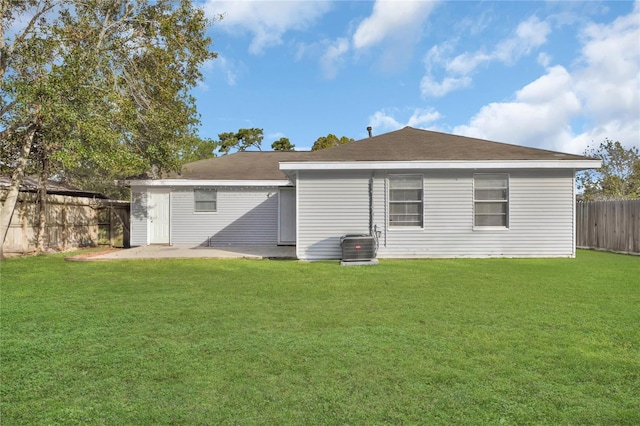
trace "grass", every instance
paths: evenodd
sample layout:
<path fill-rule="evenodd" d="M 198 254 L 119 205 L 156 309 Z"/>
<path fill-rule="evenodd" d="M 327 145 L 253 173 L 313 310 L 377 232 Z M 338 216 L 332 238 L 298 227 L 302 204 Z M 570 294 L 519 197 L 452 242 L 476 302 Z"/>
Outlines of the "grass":
<path fill-rule="evenodd" d="M 640 257 L 581 251 L 576 259 L 388 260 L 375 267 L 341 267 L 335 262 L 303 263 L 284 261 L 204 260 L 132 261 L 100 263 L 63 262 L 62 255 L 7 260 L 1 266 L 1 424 L 576 424 L 640 424 Z"/>

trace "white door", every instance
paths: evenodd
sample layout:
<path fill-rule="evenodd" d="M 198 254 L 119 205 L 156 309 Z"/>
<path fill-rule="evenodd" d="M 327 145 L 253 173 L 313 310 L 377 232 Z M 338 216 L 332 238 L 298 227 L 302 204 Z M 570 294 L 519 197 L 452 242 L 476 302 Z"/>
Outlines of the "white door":
<path fill-rule="evenodd" d="M 170 242 L 169 232 L 170 226 L 170 211 L 169 207 L 170 203 L 170 196 L 169 191 L 163 190 L 159 191 L 149 191 L 148 204 L 149 230 L 151 244 L 169 244 Z"/>
<path fill-rule="evenodd" d="M 296 193 L 295 188 L 280 188 L 278 200 L 279 200 L 279 235 L 278 240 L 279 244 L 296 244 Z"/>

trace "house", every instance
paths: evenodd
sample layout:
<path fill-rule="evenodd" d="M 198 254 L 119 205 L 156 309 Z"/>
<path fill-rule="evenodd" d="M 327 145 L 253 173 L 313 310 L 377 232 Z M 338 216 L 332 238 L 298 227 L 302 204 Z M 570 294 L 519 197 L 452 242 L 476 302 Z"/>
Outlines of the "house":
<path fill-rule="evenodd" d="M 131 245 L 162 244 L 221 246 L 295 244 L 298 259 L 337 259 L 341 257 L 340 237 L 347 234 L 368 234 L 378 236 L 378 258 L 481 257 L 573 257 L 575 253 L 575 171 L 599 167 L 600 161 L 586 157 L 404 127 L 400 130 L 324 150 L 312 152 L 242 152 L 187 164 L 180 173 L 162 179 L 132 181 Z"/>

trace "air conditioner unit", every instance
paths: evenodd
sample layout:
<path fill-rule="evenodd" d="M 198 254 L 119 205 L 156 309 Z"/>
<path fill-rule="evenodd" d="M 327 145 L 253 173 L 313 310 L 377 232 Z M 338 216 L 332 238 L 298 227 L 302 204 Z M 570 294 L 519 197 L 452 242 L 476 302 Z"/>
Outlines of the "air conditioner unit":
<path fill-rule="evenodd" d="M 374 237 L 369 235 L 346 235 L 341 237 L 342 257 L 342 262 L 359 261 L 367 261 L 375 259 L 376 255 L 376 241 Z"/>

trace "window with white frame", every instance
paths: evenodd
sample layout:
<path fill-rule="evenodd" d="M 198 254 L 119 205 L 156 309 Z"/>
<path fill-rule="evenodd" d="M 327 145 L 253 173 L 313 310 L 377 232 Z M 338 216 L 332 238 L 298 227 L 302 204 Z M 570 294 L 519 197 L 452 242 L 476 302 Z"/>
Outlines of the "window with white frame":
<path fill-rule="evenodd" d="M 391 175 L 389 178 L 389 227 L 423 227 L 423 177 L 420 175 Z"/>
<path fill-rule="evenodd" d="M 474 226 L 479 227 L 503 227 L 507 228 L 509 225 L 509 178 L 508 174 L 497 174 L 474 174 Z"/>
<path fill-rule="evenodd" d="M 216 189 L 210 188 L 195 188 L 194 191 L 194 212 L 217 212 L 217 193 Z"/>

